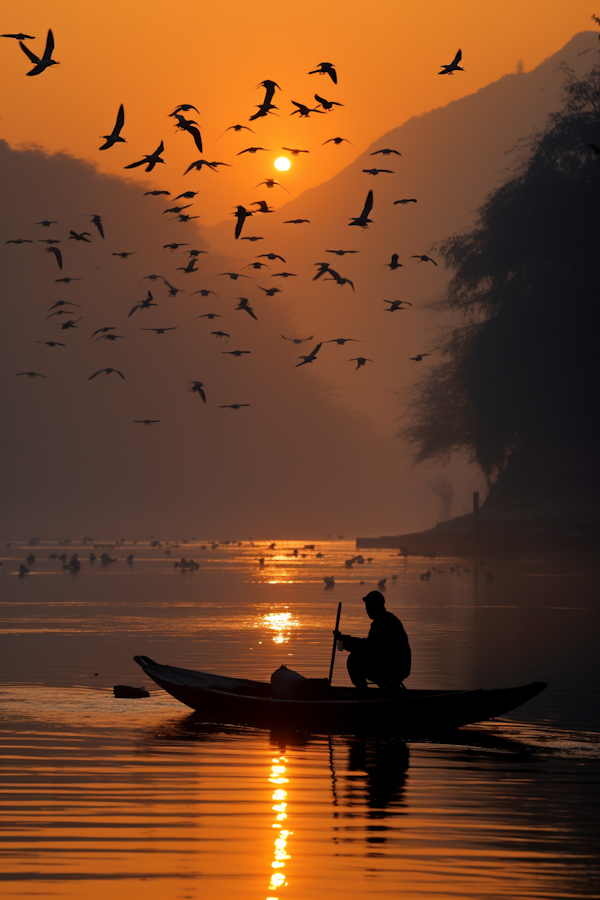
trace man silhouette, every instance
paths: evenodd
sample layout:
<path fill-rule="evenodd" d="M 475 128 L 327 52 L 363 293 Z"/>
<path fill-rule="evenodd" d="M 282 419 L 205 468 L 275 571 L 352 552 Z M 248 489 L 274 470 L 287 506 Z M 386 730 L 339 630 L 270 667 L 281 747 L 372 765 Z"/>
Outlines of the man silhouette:
<path fill-rule="evenodd" d="M 335 632 L 336 639 L 343 641 L 343 649 L 350 652 L 347 662 L 347 669 L 353 684 L 361 691 L 367 691 L 367 679 L 375 683 L 382 688 L 394 690 L 400 689 L 404 680 L 410 674 L 411 664 L 411 652 L 407 636 L 401 621 L 385 608 L 385 597 L 378 591 L 372 591 L 363 598 L 367 614 L 372 622 L 367 638 L 359 638 Z"/>

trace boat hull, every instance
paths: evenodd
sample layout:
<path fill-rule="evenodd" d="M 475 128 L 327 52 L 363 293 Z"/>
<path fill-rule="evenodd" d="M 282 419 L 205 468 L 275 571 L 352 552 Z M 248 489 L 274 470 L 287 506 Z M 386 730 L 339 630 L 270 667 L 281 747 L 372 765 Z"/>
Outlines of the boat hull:
<path fill-rule="evenodd" d="M 175 667 L 160 665 L 147 657 L 135 656 L 135 660 L 152 680 L 179 701 L 198 712 L 203 721 L 266 728 L 283 728 L 322 733 L 392 732 L 404 734 L 421 734 L 450 729 L 503 715 L 520 706 L 544 690 L 547 684 L 539 682 L 505 689 L 463 691 L 406 691 L 399 697 L 376 697 L 377 690 L 373 689 L 374 698 L 335 698 L 327 700 L 281 700 L 270 696 L 270 685 L 259 682 L 227 678 Z"/>

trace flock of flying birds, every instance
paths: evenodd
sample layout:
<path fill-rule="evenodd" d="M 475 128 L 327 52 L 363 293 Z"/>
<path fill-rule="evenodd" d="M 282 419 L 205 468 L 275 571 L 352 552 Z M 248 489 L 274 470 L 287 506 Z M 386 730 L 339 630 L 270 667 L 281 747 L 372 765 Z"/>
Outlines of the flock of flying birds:
<path fill-rule="evenodd" d="M 26 75 L 36 77 L 59 62 L 53 59 L 54 37 L 49 29 L 43 55 L 39 58 L 24 42 L 35 38 L 26 34 L 4 34 L 0 37 L 15 39 L 34 67 Z M 185 114 L 200 112 L 194 105 L 185 103 L 177 106 L 168 116 L 174 120 L 176 130 L 190 134 L 198 153 L 204 153 L 202 135 L 197 122 Z M 233 215 L 235 220 L 234 238 L 252 242 L 263 240 L 259 235 L 241 235 L 248 219 L 275 211 L 264 199 L 250 204 L 255 210 L 238 205 Z M 63 319 L 57 325 L 65 334 L 76 327 L 83 317 L 74 311 L 80 305 L 60 298 L 51 305 L 47 318 Z M 308 119 L 312 114 L 327 115 L 343 104 L 315 93 L 316 107 L 291 100 L 294 110 L 289 114 Z M 248 121 L 254 122 L 269 115 L 277 115 L 278 108 L 273 102 L 280 87 L 275 81 L 267 79 L 256 86 L 265 90 L 264 98 Z M 174 221 L 184 224 L 200 217 L 186 212 L 194 203 L 177 204 L 178 200 L 192 201 L 199 191 L 187 190 L 173 199 L 175 205 L 163 211 L 174 215 Z M 329 261 L 314 263 L 317 271 L 312 280 L 331 281 L 342 287 L 347 285 L 354 291 L 354 282 L 334 269 Z M 104 151 L 127 141 L 121 135 L 125 122 L 125 110 L 121 104 L 111 133 L 102 136 L 104 142 L 99 149 Z M 164 164 L 164 144 L 162 140 L 156 150 L 125 166 L 127 170 L 144 166 L 149 173 L 159 164 Z M 340 337 L 317 343 L 309 353 L 298 356 L 297 368 L 315 362 L 324 342 L 343 346 L 358 339 Z M 373 190 L 369 190 L 360 214 L 351 218 L 349 225 L 365 229 L 374 221 L 370 218 L 374 202 Z M 271 268 L 263 260 L 287 262 L 279 253 L 260 253 L 243 268 L 258 271 Z M 92 333 L 90 340 L 112 342 L 128 337 L 116 333 L 116 326 L 102 326 Z M 200 158 L 190 163 L 184 174 L 194 171 L 200 173 L 205 167 L 214 172 L 230 163 Z M 39 238 L 46 245 L 45 252 L 53 256 L 59 269 L 63 270 L 63 252 L 57 245 L 63 242 L 56 238 Z M 337 86 L 338 78 L 335 64 L 322 62 L 307 74 L 326 76 L 330 83 Z M 176 269 L 186 274 L 197 272 L 198 257 L 207 251 L 189 249 L 182 252 L 189 257 L 187 264 Z M 151 290 L 147 290 L 147 297 L 134 305 L 126 317 L 158 305 Z M 164 284 L 171 298 L 182 292 L 161 275 L 151 274 L 141 279 Z M 253 319 L 259 320 L 248 298 L 238 296 L 235 311 L 243 311 Z M 441 75 L 464 71 L 460 65 L 462 55 L 459 49 L 451 63 L 442 66 Z M 101 240 L 106 238 L 101 214 L 89 214 L 90 223 Z M 91 243 L 91 232 L 70 230 L 68 240 L 77 243 Z M 102 374 L 107 376 L 114 374 L 125 381 L 125 376 L 118 368 L 105 367 L 90 374 L 89 382 Z M 194 379 L 189 390 L 206 403 L 205 384 Z M 412 304 L 405 300 L 384 301 L 388 306 L 385 311 L 392 313 Z M 260 146 L 251 146 L 238 151 L 237 156 L 272 151 Z M 228 277 L 232 282 L 251 277 L 242 272 L 224 272 L 216 275 Z M 395 170 L 373 167 L 362 170 L 367 175 L 393 174 Z M 258 187 L 287 189 L 274 178 L 266 178 Z M 360 251 L 348 249 L 329 249 L 325 252 L 341 258 Z M 370 156 L 401 156 L 400 152 L 392 148 L 381 148 Z M 247 125 L 235 124 L 223 131 L 257 133 Z M 398 254 L 393 254 L 387 266 L 392 272 L 402 267 Z M 171 252 L 190 245 L 186 242 L 171 242 L 162 248 Z M 282 292 L 282 288 L 258 286 L 268 298 Z M 425 254 L 415 254 L 410 258 L 438 266 L 434 259 Z M 161 336 L 177 328 L 172 327 L 142 328 Z M 15 374 L 32 379 L 47 377 L 37 371 L 23 371 Z M 299 338 L 280 336 L 296 345 L 314 340 L 314 336 Z M 269 275 L 284 281 L 297 275 L 286 270 Z M 347 361 L 357 362 L 357 370 L 374 360 L 360 356 Z M 35 341 L 50 348 L 65 347 L 64 341 Z M 281 147 L 293 156 L 310 153 L 308 149 Z M 191 292 L 205 298 L 212 295 L 220 299 L 214 291 L 204 288 Z M 58 224 L 56 220 L 44 219 L 34 224 L 45 229 Z M 14 238 L 5 243 L 20 245 L 34 243 L 30 238 Z M 235 349 L 221 352 L 239 358 L 252 351 Z M 222 314 L 208 312 L 196 317 L 211 322 Z M 146 191 L 145 196 L 171 196 L 168 190 Z M 134 255 L 136 251 L 112 252 L 112 256 L 124 259 Z M 232 403 L 219 406 L 235 410 L 251 405 L 247 403 Z M 337 136 L 324 141 L 338 146 L 349 139 Z M 148 427 L 161 421 L 147 418 L 133 421 Z M 210 333 L 218 339 L 230 338 L 230 334 L 220 329 Z M 61 275 L 54 282 L 68 284 L 79 279 Z M 394 205 L 416 203 L 417 198 L 405 198 L 394 201 Z M 307 219 L 293 219 L 283 223 L 293 225 L 310 224 Z M 417 353 L 411 360 L 421 362 L 428 353 Z"/>

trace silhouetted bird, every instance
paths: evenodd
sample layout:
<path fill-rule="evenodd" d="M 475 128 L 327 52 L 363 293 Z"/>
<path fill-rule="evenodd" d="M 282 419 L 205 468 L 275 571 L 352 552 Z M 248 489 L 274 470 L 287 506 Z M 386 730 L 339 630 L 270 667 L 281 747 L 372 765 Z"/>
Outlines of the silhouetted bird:
<path fill-rule="evenodd" d="M 175 127 L 178 130 L 185 131 L 191 135 L 199 152 L 203 152 L 203 148 L 201 134 L 196 122 L 193 120 L 188 120 L 184 117 L 176 113 L 172 113 L 171 116 L 177 119 Z"/>
<path fill-rule="evenodd" d="M 189 296 L 192 296 L 199 293 L 200 294 L 204 297 L 206 297 L 212 294 L 219 299 L 221 299 L 215 292 L 208 289 L 201 289 L 196 291 L 195 291 Z"/>
<path fill-rule="evenodd" d="M 347 361 L 357 361 L 357 365 L 356 370 L 365 365 L 367 361 L 373 362 L 373 360 L 367 358 L 361 357 L 351 359 Z"/>
<path fill-rule="evenodd" d="M 144 193 L 144 196 L 153 196 L 170 195 L 171 192 L 166 190 L 153 190 Z"/>
<path fill-rule="evenodd" d="M 392 254 L 390 263 L 384 264 L 384 267 L 389 267 L 391 271 L 394 271 L 403 266 L 404 265 L 399 263 L 399 254 L 394 253 L 396 254 Z"/>
<path fill-rule="evenodd" d="M 91 380 L 103 372 L 107 374 L 107 376 L 112 373 L 116 373 L 124 380 L 126 379 L 120 371 L 110 367 L 106 367 L 97 371 L 87 379 Z"/>
<path fill-rule="evenodd" d="M 65 277 L 58 279 L 55 280 L 55 283 L 63 283 L 68 284 L 76 280 L 82 280 L 81 278 Z"/>
<path fill-rule="evenodd" d="M 343 286 L 348 283 L 352 288 L 353 292 L 355 291 L 354 284 L 349 278 L 343 277 L 338 273 L 335 270 L 329 269 L 328 272 L 333 278 L 325 278 L 324 281 L 335 281 L 339 286 Z"/>
<path fill-rule="evenodd" d="M 134 255 L 138 252 L 136 251 L 130 251 L 128 252 L 113 252 L 111 255 L 124 259 L 127 259 L 129 256 Z"/>
<path fill-rule="evenodd" d="M 316 347 L 307 355 L 298 357 L 303 362 L 296 364 L 295 368 L 315 361 L 316 356 L 322 345 L 322 341 L 316 345 Z"/>
<path fill-rule="evenodd" d="M 249 278 L 250 276 L 245 275 L 241 273 L 229 272 L 223 272 L 225 273 L 220 273 L 215 277 L 225 276 L 229 276 L 231 280 L 237 281 L 236 280 L 240 277 L 244 277 Z"/>
<path fill-rule="evenodd" d="M 313 339 L 315 337 L 312 335 L 304 339 L 292 338 L 285 337 L 285 336 L 281 334 L 280 336 L 284 339 L 288 341 L 290 341 L 297 345 L 301 344 L 303 342 L 309 341 Z"/>
<path fill-rule="evenodd" d="M 263 267 L 270 268 L 267 264 L 262 263 L 258 262 L 251 262 L 242 268 L 246 268 L 251 267 L 258 270 L 262 269 Z"/>
<path fill-rule="evenodd" d="M 193 249 L 188 251 L 184 251 L 184 255 L 186 252 L 191 257 L 196 258 L 201 254 L 208 254 L 208 251 L 206 251 L 195 249 Z"/>
<path fill-rule="evenodd" d="M 135 305 L 131 310 L 127 317 L 130 317 L 136 310 L 141 309 L 147 309 L 153 306 L 157 306 L 157 304 L 152 302 L 153 300 L 153 296 L 149 290 L 148 295 L 146 299 Z"/>
<path fill-rule="evenodd" d="M 235 213 L 232 214 L 236 217 L 237 221 L 235 229 L 235 239 L 239 238 L 245 221 L 247 218 L 253 215 L 253 211 L 248 211 L 244 206 L 238 205 Z"/>
<path fill-rule="evenodd" d="M 44 220 L 37 222 L 34 224 L 40 225 L 46 227 L 48 227 L 53 224 L 57 224 L 57 221 L 53 220 Z"/>
<path fill-rule="evenodd" d="M 59 268 L 62 270 L 63 265 L 63 261 L 61 251 L 57 248 L 53 246 L 45 248 L 44 252 L 53 254 L 55 258 Z"/>
<path fill-rule="evenodd" d="M 298 219 L 291 220 L 287 220 L 282 224 L 297 224 L 310 223 L 310 220 L 303 219 L 297 218 Z"/>
<path fill-rule="evenodd" d="M 204 386 L 202 382 L 198 381 L 191 381 L 192 387 L 188 389 L 190 392 L 194 392 L 198 394 L 206 404 L 206 398 L 204 390 L 203 391 Z"/>
<path fill-rule="evenodd" d="M 193 169 L 195 169 L 200 172 L 205 165 L 211 170 L 218 173 L 216 167 L 211 162 L 204 159 L 200 159 L 191 163 L 188 167 L 183 174 L 189 173 Z"/>
<path fill-rule="evenodd" d="M 332 142 L 337 145 L 339 145 L 343 142 L 347 142 L 351 144 L 352 146 L 352 142 L 345 138 L 343 138 L 338 136 L 327 140 L 321 145 L 323 146 L 331 142 Z"/>
<path fill-rule="evenodd" d="M 420 361 L 426 356 L 432 355 L 428 353 L 424 353 L 422 354 L 418 354 L 413 358 L 409 358 L 413 361 L 421 362 Z"/>
<path fill-rule="evenodd" d="M 415 203 L 418 201 L 414 198 L 404 198 L 406 199 L 402 199 L 395 201 L 394 201 L 393 205 L 399 205 L 397 204 L 405 205 L 409 203 Z"/>
<path fill-rule="evenodd" d="M 234 403 L 236 404 L 224 405 L 219 406 L 219 408 L 228 408 L 236 410 L 242 407 L 248 407 L 251 405 L 249 404 L 242 404 Z"/>
<path fill-rule="evenodd" d="M 257 286 L 265 292 L 266 296 L 270 297 L 274 296 L 277 292 L 282 292 L 281 289 L 277 288 L 278 287 L 270 288 L 268 289 L 261 286 Z"/>
<path fill-rule="evenodd" d="M 275 90 L 277 89 L 281 90 L 278 84 L 272 80 L 265 79 L 256 86 L 265 88 L 265 96 L 263 101 L 263 105 L 269 105 L 274 97 Z"/>
<path fill-rule="evenodd" d="M 43 56 L 40 58 L 31 51 L 20 40 L 19 46 L 34 65 L 34 68 L 27 73 L 28 76 L 35 76 L 40 74 L 45 71 L 48 67 L 60 64 L 51 58 L 54 48 L 54 40 L 52 30 L 48 30 L 46 44 Z"/>
<path fill-rule="evenodd" d="M 230 336 L 229 334 L 224 332 L 224 331 L 219 330 L 217 331 L 212 331 L 211 334 L 215 336 L 219 339 L 224 338 L 229 338 Z"/>
<path fill-rule="evenodd" d="M 96 334 L 110 332 L 108 331 L 113 331 L 115 330 L 115 326 L 110 326 L 106 327 L 103 327 L 98 329 L 92 334 L 91 338 L 93 338 Z"/>
<path fill-rule="evenodd" d="M 339 106 L 341 107 L 345 105 L 335 101 L 329 101 L 324 98 L 316 94 L 314 96 L 318 103 L 320 103 L 323 108 L 328 111 L 332 110 L 333 106 Z"/>
<path fill-rule="evenodd" d="M 71 306 L 75 306 L 81 309 L 80 305 L 70 301 L 63 300 L 59 300 L 54 302 L 48 310 L 52 310 L 58 307 L 61 307 L 67 305 Z"/>
<path fill-rule="evenodd" d="M 232 130 L 239 132 L 242 130 L 247 130 L 254 134 L 255 132 L 247 126 L 239 125 L 241 124 L 237 124 L 228 127 L 217 139 L 223 136 L 227 131 Z"/>
<path fill-rule="evenodd" d="M 143 328 L 140 330 L 146 330 L 155 332 L 157 334 L 164 334 L 168 331 L 172 330 L 176 330 L 177 326 L 170 327 L 150 328 Z"/>
<path fill-rule="evenodd" d="M 175 201 L 179 199 L 192 199 L 200 192 L 196 191 L 191 191 L 191 190 L 183 193 L 174 198 L 176 200 Z"/>
<path fill-rule="evenodd" d="M 407 301 L 397 300 L 393 301 L 385 300 L 383 302 L 389 303 L 390 307 L 383 311 L 395 312 L 393 311 L 402 310 L 402 304 L 413 305 Z"/>
<path fill-rule="evenodd" d="M 194 273 L 198 271 L 198 267 L 195 267 L 196 259 L 197 258 L 193 257 L 188 262 L 187 266 L 183 267 L 177 267 L 176 271 L 181 271 L 186 274 Z"/>
<path fill-rule="evenodd" d="M 301 153 L 309 153 L 309 151 L 307 150 L 296 148 L 290 148 L 282 147 L 281 149 L 290 153 L 294 156 L 296 157 Z"/>
<path fill-rule="evenodd" d="M 144 420 L 133 420 L 135 424 L 136 423 L 142 424 L 146 426 L 149 426 L 153 424 L 159 423 L 161 420 L 154 420 L 146 419 Z M 131 556 L 127 558 L 128 562 L 133 561 L 132 554 Z"/>
<path fill-rule="evenodd" d="M 191 216 L 187 214 L 179 214 L 179 215 L 175 217 L 182 223 L 186 223 L 192 220 L 193 219 L 199 218 L 202 216 Z"/>
<path fill-rule="evenodd" d="M 245 240 L 249 241 L 254 242 L 261 240 L 265 239 L 264 238 L 260 236 L 246 236 L 241 238 L 241 240 Z"/>
<path fill-rule="evenodd" d="M 238 305 L 235 309 L 240 310 L 246 311 L 253 319 L 258 320 L 252 308 L 250 307 L 248 298 L 239 297 L 235 299 L 240 301 Z"/>
<path fill-rule="evenodd" d="M 271 152 L 269 149 L 261 147 L 250 147 L 241 151 L 236 154 L 237 156 L 242 155 L 248 153 L 252 155 L 259 151 Z"/>
<path fill-rule="evenodd" d="M 366 173 L 375 176 L 381 173 L 385 173 L 394 174 L 393 170 L 380 169 L 376 168 L 372 168 L 370 169 L 362 169 L 363 173 Z"/>
<path fill-rule="evenodd" d="M 186 292 L 177 288 L 171 284 L 163 276 L 163 281 L 165 285 L 168 289 L 168 296 L 174 297 L 180 292 Z"/>
<path fill-rule="evenodd" d="M 7 33 L 0 35 L 1 37 L 10 38 L 14 39 L 18 41 L 22 41 L 28 39 L 34 39 L 36 37 L 22 33 Z"/>
<path fill-rule="evenodd" d="M 181 206 L 177 206 L 164 210 L 162 214 L 171 213 L 177 214 L 181 212 L 183 210 L 187 208 L 189 208 L 194 204 L 186 204 L 188 205 Z"/>
<path fill-rule="evenodd" d="M 291 101 L 293 105 L 297 107 L 290 115 L 300 114 L 298 115 L 303 118 L 308 118 L 313 111 L 320 114 L 324 114 L 323 111 L 316 108 L 310 108 L 303 104 L 295 101 Z"/>
<path fill-rule="evenodd" d="M 82 317 L 80 317 L 76 320 L 71 319 L 66 321 L 60 326 L 61 330 L 67 330 L 72 329 L 77 327 L 76 323 L 81 320 Z"/>
<path fill-rule="evenodd" d="M 351 250 L 345 250 L 342 249 L 338 250 L 326 250 L 325 252 L 331 253 L 339 256 L 343 256 L 347 254 L 354 254 L 359 252 L 361 251 Z"/>
<path fill-rule="evenodd" d="M 113 342 L 119 339 L 132 339 L 127 336 L 116 335 L 109 333 L 101 334 L 94 342 L 101 340 L 110 341 L 108 342 Z"/>
<path fill-rule="evenodd" d="M 130 169 L 145 165 L 146 165 L 145 171 L 148 172 L 152 171 L 157 164 L 166 162 L 161 157 L 161 155 L 164 151 L 164 144 L 162 140 L 158 147 L 152 154 L 144 156 L 141 160 L 135 162 L 124 167 L 126 169 Z"/>
<path fill-rule="evenodd" d="M 15 239 L 7 240 L 5 243 L 7 244 L 12 243 L 20 245 L 20 244 L 29 243 L 33 243 L 33 241 L 29 239 L 22 239 L 18 238 L 20 239 Z"/>
<path fill-rule="evenodd" d="M 165 245 L 163 245 L 163 249 L 168 249 L 172 252 L 176 250 L 181 246 L 188 246 L 188 244 L 184 242 L 175 242 Z"/>
<path fill-rule="evenodd" d="M 90 242 L 88 239 L 91 235 L 87 232 L 78 233 L 70 229 L 69 239 L 73 239 L 79 242 Z"/>
<path fill-rule="evenodd" d="M 38 242 L 42 242 L 47 244 L 50 245 L 61 243 L 61 240 L 55 239 L 38 239 Z"/>
<path fill-rule="evenodd" d="M 258 105 L 258 111 L 249 118 L 249 121 L 254 121 L 261 117 L 265 117 L 269 114 L 278 115 L 272 110 L 278 110 L 278 107 L 270 103 L 265 103 Z"/>
<path fill-rule="evenodd" d="M 270 213 L 274 212 L 274 209 L 268 205 L 266 201 L 263 200 L 259 201 L 253 201 L 250 205 L 256 205 L 260 208 L 253 212 L 262 213 Z"/>
<path fill-rule="evenodd" d="M 110 135 L 103 135 L 105 142 L 99 149 L 104 150 L 112 148 L 116 142 L 127 142 L 119 135 L 124 125 L 124 106 L 121 104 L 118 111 L 115 125 Z"/>
<path fill-rule="evenodd" d="M 442 70 L 437 74 L 441 75 L 448 74 L 452 74 L 456 71 L 465 71 L 459 64 L 461 60 L 462 56 L 462 52 L 459 48 L 453 60 L 450 64 L 439 64 L 442 66 Z"/>
<path fill-rule="evenodd" d="M 276 186 L 282 187 L 286 192 L 291 193 L 274 178 L 268 178 L 262 182 L 255 186 L 255 188 L 259 186 L 265 185 L 266 187 L 270 189 Z"/>
<path fill-rule="evenodd" d="M 26 378 L 32 378 L 39 377 L 46 378 L 47 376 L 34 372 L 22 372 L 20 373 L 16 373 L 17 376 L 21 376 L 24 375 L 28 377 Z"/>
<path fill-rule="evenodd" d="M 176 116 L 179 112 L 188 112 L 191 110 L 193 110 L 199 114 L 199 110 L 194 106 L 190 104 L 179 104 L 175 109 L 169 116 L 172 117 Z"/>
<path fill-rule="evenodd" d="M 151 274 L 149 275 L 145 276 L 139 281 L 138 286 L 145 280 L 149 279 L 147 280 L 155 281 L 159 279 L 163 279 L 163 275 Z"/>
<path fill-rule="evenodd" d="M 384 148 L 373 152 L 369 155 L 377 155 L 382 154 L 380 155 L 388 156 L 392 154 L 400 156 L 403 155 L 399 151 L 389 148 Z"/>
<path fill-rule="evenodd" d="M 431 262 L 437 267 L 437 263 L 433 259 L 426 255 L 412 255 L 411 258 L 417 258 L 419 261 L 424 262 L 430 261 Z"/>
<path fill-rule="evenodd" d="M 318 262 L 313 265 L 319 267 L 318 271 L 315 275 L 312 280 L 315 281 L 322 277 L 326 272 L 330 272 L 334 271 L 330 269 L 330 264 L 327 262 Z"/>
<path fill-rule="evenodd" d="M 372 211 L 373 203 L 373 191 L 369 191 L 365 203 L 364 207 L 359 217 L 352 217 L 349 225 L 367 228 L 372 221 L 369 217 L 370 212 Z"/>
<path fill-rule="evenodd" d="M 332 339 L 325 342 L 333 342 L 340 346 L 342 346 L 347 342 L 365 342 L 357 339 L 342 338 L 338 338 L 336 339 Z"/>
<path fill-rule="evenodd" d="M 67 346 L 64 344 L 59 342 L 49 341 L 42 342 L 38 341 L 35 342 L 37 343 L 46 345 L 50 347 L 60 346 L 62 347 Z"/>
<path fill-rule="evenodd" d="M 233 351 L 223 351 L 221 352 L 225 355 L 232 355 L 240 359 L 242 355 L 246 355 L 251 353 L 251 351 L 243 350 L 245 351 L 239 350 L 235 350 Z"/>
<path fill-rule="evenodd" d="M 271 252 L 271 253 L 260 254 L 255 258 L 267 258 L 273 261 L 277 259 L 281 260 L 285 264 L 286 260 L 282 257 L 279 255 L 275 254 Z"/>
<path fill-rule="evenodd" d="M 219 314 L 211 313 L 206 313 L 208 314 L 203 314 L 199 316 L 195 317 L 195 319 L 203 318 L 207 318 L 210 322 L 211 321 L 215 318 L 219 317 L 223 317 Z"/>
<path fill-rule="evenodd" d="M 327 62 L 321 62 L 316 69 L 309 72 L 308 74 L 317 74 L 328 75 L 336 85 L 337 83 L 337 75 L 334 64 Z"/>

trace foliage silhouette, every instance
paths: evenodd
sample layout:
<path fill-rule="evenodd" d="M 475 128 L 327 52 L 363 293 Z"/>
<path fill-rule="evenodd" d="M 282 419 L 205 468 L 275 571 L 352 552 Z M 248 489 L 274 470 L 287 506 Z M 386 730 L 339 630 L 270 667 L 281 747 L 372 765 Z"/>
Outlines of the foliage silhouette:
<path fill-rule="evenodd" d="M 489 481 L 502 471 L 517 448 L 530 458 L 554 448 L 593 442 L 597 430 L 596 417 L 597 336 L 593 322 L 598 303 L 598 268 L 600 189 L 600 158 L 589 145 L 600 143 L 600 67 L 596 66 L 580 80 L 565 66 L 564 107 L 550 116 L 544 130 L 518 143 L 519 156 L 509 171 L 509 179 L 488 197 L 479 211 L 475 227 L 467 233 L 450 237 L 441 245 L 440 256 L 454 273 L 438 308 L 462 314 L 462 319 L 441 336 L 442 362 L 418 381 L 401 435 L 415 450 L 416 461 L 448 459 L 453 452 L 462 452 L 479 466 Z"/>

